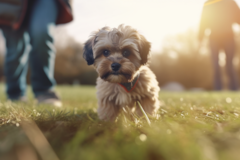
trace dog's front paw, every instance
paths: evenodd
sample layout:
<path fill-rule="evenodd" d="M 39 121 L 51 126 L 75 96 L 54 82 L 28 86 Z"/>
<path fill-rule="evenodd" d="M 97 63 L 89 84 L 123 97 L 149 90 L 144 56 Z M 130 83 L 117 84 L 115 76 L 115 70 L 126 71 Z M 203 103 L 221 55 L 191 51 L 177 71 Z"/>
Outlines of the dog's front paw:
<path fill-rule="evenodd" d="M 100 120 L 109 121 L 115 121 L 116 117 L 117 118 L 119 111 L 119 107 L 115 105 L 112 105 L 110 103 L 103 105 L 104 104 L 99 105 L 98 112 L 98 116 Z"/>
<path fill-rule="evenodd" d="M 141 99 L 140 103 L 142 107 L 146 113 L 152 116 L 155 116 L 160 106 L 159 100 L 157 99 L 146 98 L 142 100 Z M 139 106 L 138 107 L 138 103 L 136 109 L 136 114 L 141 117 L 142 115 L 143 117 L 143 114 Z"/>

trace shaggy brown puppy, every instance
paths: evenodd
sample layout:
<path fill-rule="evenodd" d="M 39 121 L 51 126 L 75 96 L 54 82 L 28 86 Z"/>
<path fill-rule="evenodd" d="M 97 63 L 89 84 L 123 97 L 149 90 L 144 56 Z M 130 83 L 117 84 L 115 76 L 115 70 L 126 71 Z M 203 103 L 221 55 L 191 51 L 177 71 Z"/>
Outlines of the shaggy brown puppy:
<path fill-rule="evenodd" d="M 154 74 L 146 65 L 148 61 L 151 44 L 140 34 L 134 29 L 129 26 L 120 25 L 118 28 L 113 28 L 105 27 L 94 33 L 94 35 L 85 43 L 83 55 L 89 66 L 93 64 L 99 75 L 97 82 L 98 113 L 99 118 L 103 120 L 115 120 L 121 107 L 127 107 L 133 108 L 136 102 L 139 101 L 144 109 L 146 113 L 150 114 L 154 116 L 159 106 L 158 94 L 160 89 L 158 83 Z M 141 111 L 139 107 L 136 107 L 136 113 L 141 116 Z"/>

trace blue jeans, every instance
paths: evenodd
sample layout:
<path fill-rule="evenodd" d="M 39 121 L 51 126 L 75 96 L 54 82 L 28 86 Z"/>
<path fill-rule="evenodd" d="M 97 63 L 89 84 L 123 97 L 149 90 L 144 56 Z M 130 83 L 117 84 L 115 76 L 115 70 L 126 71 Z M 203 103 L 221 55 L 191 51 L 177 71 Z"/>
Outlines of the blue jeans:
<path fill-rule="evenodd" d="M 229 88 L 231 90 L 238 90 L 239 86 L 238 81 L 238 77 L 233 64 L 233 60 L 235 52 L 235 43 L 233 38 L 229 38 L 231 39 L 226 39 L 225 42 L 219 42 L 212 40 L 210 40 L 210 47 L 212 56 L 212 60 L 214 72 L 214 89 L 217 90 L 221 90 L 222 88 L 221 70 L 218 61 L 219 63 L 219 57 L 218 59 L 220 49 L 224 49 L 226 57 L 226 69 L 228 78 Z"/>
<path fill-rule="evenodd" d="M 21 28 L 17 30 L 13 30 L 7 27 L 2 28 L 3 34 L 6 40 L 7 53 L 5 58 L 4 71 L 6 78 L 6 84 L 7 94 L 9 99 L 17 99 L 25 95 L 26 89 L 26 78 L 28 67 L 29 65 L 31 72 L 31 83 L 34 94 L 37 96 L 53 88 L 55 84 L 54 73 L 55 51 L 53 43 L 53 39 L 52 30 L 54 28 L 58 13 L 57 2 L 56 0 L 35 0 L 30 10 L 27 14 L 27 19 L 21 27 Z"/>

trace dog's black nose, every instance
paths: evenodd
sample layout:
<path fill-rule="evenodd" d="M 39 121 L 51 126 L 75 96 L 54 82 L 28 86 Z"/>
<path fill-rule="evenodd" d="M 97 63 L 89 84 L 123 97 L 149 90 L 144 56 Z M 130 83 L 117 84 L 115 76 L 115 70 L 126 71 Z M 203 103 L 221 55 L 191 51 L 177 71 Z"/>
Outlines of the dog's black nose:
<path fill-rule="evenodd" d="M 113 63 L 112 62 L 111 67 L 113 71 L 118 71 L 120 69 L 121 65 L 122 64 L 117 63 Z"/>

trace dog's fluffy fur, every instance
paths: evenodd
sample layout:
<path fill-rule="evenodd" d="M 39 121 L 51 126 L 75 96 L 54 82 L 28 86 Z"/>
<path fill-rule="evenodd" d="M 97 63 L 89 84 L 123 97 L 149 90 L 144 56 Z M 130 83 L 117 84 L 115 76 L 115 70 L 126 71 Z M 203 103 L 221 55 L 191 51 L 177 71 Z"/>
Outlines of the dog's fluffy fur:
<path fill-rule="evenodd" d="M 146 113 L 150 114 L 154 116 L 159 106 L 158 94 L 160 89 L 159 88 L 158 83 L 154 74 L 146 65 L 148 61 L 151 44 L 140 34 L 134 29 L 129 26 L 120 25 L 118 28 L 113 28 L 105 27 L 94 33 L 94 35 L 85 43 L 83 55 L 89 66 L 93 64 L 99 75 L 97 82 L 98 113 L 99 118 L 103 120 L 115 120 L 121 108 L 127 106 L 131 108 L 135 106 L 136 100 L 140 102 Z M 128 83 L 133 81 L 136 76 L 139 75 L 138 82 L 135 87 L 131 92 L 127 92 L 119 83 Z M 114 62 L 122 66 L 116 71 L 111 67 Z M 136 106 L 136 113 L 141 116 L 141 110 Z"/>

